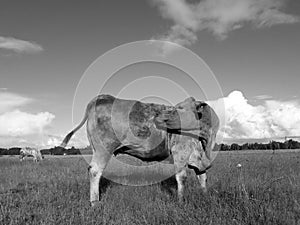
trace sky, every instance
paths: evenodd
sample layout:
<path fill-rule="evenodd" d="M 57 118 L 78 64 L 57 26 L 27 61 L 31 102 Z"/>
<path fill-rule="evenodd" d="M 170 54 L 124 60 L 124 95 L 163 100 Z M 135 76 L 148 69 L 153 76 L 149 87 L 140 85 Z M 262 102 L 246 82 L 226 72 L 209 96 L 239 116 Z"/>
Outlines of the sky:
<path fill-rule="evenodd" d="M 79 122 L 84 111 L 83 106 L 73 119 L 74 113 L 72 109 L 77 86 L 86 70 L 101 55 L 123 44 L 143 40 L 163 40 L 177 43 L 189 49 L 202 58 L 212 71 L 221 88 L 223 95 L 220 99 L 206 97 L 206 92 L 190 93 L 198 99 L 209 101 L 212 105 L 223 100 L 225 104 L 226 118 L 219 133 L 228 141 L 242 139 L 260 139 L 300 135 L 300 2 L 296 0 L 134 0 L 127 1 L 115 0 L 87 1 L 30 0 L 26 1 L 2 0 L 0 11 L 0 146 L 7 147 L 29 145 L 48 147 L 58 145 L 64 136 Z M 143 63 L 123 68 L 121 78 L 113 83 L 122 89 L 122 95 L 148 101 L 159 101 L 158 97 L 149 96 L 159 92 L 166 98 L 161 102 L 172 103 L 182 101 L 185 93 L 181 94 L 183 79 L 172 82 L 163 78 L 139 79 L 139 73 L 149 76 L 159 76 L 163 73 L 184 78 L 183 72 L 169 65 Z M 83 131 L 74 138 L 70 145 L 83 146 L 88 143 Z M 133 83 L 127 83 L 126 74 L 137 74 Z M 163 54 L 176 54 L 167 46 L 163 46 Z M 191 91 L 189 84 L 185 84 L 184 89 Z M 99 73 L 99 81 L 106 75 Z M 147 88 L 153 92 L 146 93 Z"/>

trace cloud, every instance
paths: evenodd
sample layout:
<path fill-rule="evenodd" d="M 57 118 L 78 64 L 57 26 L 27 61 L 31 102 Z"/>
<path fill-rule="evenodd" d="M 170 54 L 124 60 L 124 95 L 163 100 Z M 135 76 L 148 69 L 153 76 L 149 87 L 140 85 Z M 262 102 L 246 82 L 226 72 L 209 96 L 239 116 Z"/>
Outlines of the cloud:
<path fill-rule="evenodd" d="M 241 91 L 234 91 L 219 101 L 223 101 L 225 105 L 225 124 L 221 124 L 220 134 L 227 139 L 260 139 L 280 137 L 291 136 L 300 136 L 300 105 L 298 101 L 289 101 L 263 100 L 263 104 L 255 106 L 250 104 Z M 217 112 L 221 117 L 220 112 Z M 211 104 L 217 104 L 216 102 Z"/>
<path fill-rule="evenodd" d="M 161 40 L 165 41 L 161 43 L 159 42 L 154 42 L 158 47 L 158 48 L 160 55 L 166 56 L 167 55 L 174 51 L 179 49 L 179 47 L 183 46 L 187 46 L 197 41 L 197 37 L 195 33 L 181 26 L 174 25 L 168 33 L 168 34 L 156 37 L 150 38 L 153 40 Z"/>
<path fill-rule="evenodd" d="M 1 37 L 0 35 L 0 49 L 10 50 L 19 53 L 37 53 L 43 51 L 43 49 L 41 45 L 36 44 L 36 43 L 18 39 L 16 39 L 12 37 Z"/>
<path fill-rule="evenodd" d="M 285 6 L 286 0 L 202 0 L 194 3 L 190 3 L 186 0 L 151 0 L 159 9 L 163 18 L 171 20 L 174 24 L 173 25 L 166 35 L 157 37 L 160 39 L 175 42 L 182 45 L 189 45 L 197 41 L 197 32 L 205 30 L 210 32 L 219 39 L 225 39 L 231 31 L 239 29 L 250 23 L 254 28 L 261 28 L 268 27 L 279 24 L 289 24 L 299 22 L 299 18 L 293 15 L 288 14 L 282 11 Z"/>
<path fill-rule="evenodd" d="M 258 100 L 261 100 L 272 99 L 272 96 L 268 95 L 260 95 L 253 97 Z"/>
<path fill-rule="evenodd" d="M 45 141 L 44 137 L 46 134 L 55 117 L 52 113 L 46 112 L 31 113 L 25 112 L 21 110 L 22 107 L 35 102 L 37 100 L 14 93 L 6 92 L 0 92 L 0 141 L 1 147 L 22 146 L 43 146 Z"/>
<path fill-rule="evenodd" d="M 64 137 L 63 136 L 51 135 L 47 135 L 48 137 L 43 144 L 45 146 L 59 146 L 61 143 Z"/>
<path fill-rule="evenodd" d="M 86 132 L 85 135 L 74 135 L 68 144 L 67 148 L 70 147 L 75 146 L 81 148 L 85 147 L 89 145 L 87 138 L 82 138 L 85 137 L 86 137 Z M 47 137 L 43 143 L 42 146 L 46 147 L 50 147 L 59 146 L 63 140 L 65 136 L 61 135 L 60 136 L 56 135 L 47 135 Z"/>
<path fill-rule="evenodd" d="M 4 92 L 0 92 L 0 114 L 6 112 L 10 111 L 15 108 L 18 107 L 25 105 L 29 103 L 33 102 L 33 99 L 19 95 L 14 93 Z"/>
<path fill-rule="evenodd" d="M 41 133 L 34 133 L 29 135 L 15 136 L 1 136 L 0 134 L 0 147 L 10 148 L 11 147 L 25 147 L 27 146 L 39 148 L 39 149 L 52 148 L 60 145 L 64 137 L 63 135 L 51 135 L 47 133 L 50 132 L 46 129 Z M 67 147 L 67 148 L 71 148 L 73 146 L 79 148 L 83 148 L 89 145 L 89 144 L 88 140 L 78 136 L 74 136 L 70 141 Z"/>
<path fill-rule="evenodd" d="M 1 115 L 0 116 L 0 135 L 3 136 L 9 136 L 13 137 L 30 135 L 35 134 L 41 134 L 47 126 L 49 126 L 55 117 L 54 115 L 48 112 L 43 112 L 35 114 L 25 113 L 27 112 L 22 112 L 18 110 L 15 110 L 11 112 L 7 112 Z"/>

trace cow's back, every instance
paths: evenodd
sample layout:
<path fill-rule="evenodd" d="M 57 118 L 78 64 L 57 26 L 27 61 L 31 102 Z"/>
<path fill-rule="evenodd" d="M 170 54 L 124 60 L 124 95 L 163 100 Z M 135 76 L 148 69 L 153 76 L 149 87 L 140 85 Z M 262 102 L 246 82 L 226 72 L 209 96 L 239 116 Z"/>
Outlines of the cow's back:
<path fill-rule="evenodd" d="M 119 99 L 109 95 L 99 95 L 90 105 L 87 128 L 88 130 L 89 139 L 97 140 L 102 145 L 109 150 L 113 151 L 118 148 L 124 146 L 129 146 L 133 148 L 150 151 L 155 149 L 157 151 L 162 148 L 162 144 L 165 140 L 166 134 L 164 130 L 157 129 L 153 120 L 161 111 L 171 107 L 158 104 L 149 103 L 145 103 L 133 100 L 127 100 Z"/>

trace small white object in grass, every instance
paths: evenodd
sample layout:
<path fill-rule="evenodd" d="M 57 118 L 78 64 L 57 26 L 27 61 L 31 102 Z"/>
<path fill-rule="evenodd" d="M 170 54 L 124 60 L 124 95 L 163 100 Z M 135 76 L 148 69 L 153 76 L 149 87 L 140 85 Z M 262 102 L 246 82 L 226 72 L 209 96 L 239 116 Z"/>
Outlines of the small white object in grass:
<path fill-rule="evenodd" d="M 241 164 L 237 164 L 237 168 L 241 168 L 243 166 Z"/>

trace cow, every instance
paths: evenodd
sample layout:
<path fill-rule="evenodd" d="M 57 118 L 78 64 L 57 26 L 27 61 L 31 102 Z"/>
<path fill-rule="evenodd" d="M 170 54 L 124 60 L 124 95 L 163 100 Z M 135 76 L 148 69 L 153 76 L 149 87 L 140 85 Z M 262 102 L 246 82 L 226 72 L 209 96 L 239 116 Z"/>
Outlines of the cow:
<path fill-rule="evenodd" d="M 78 126 L 66 135 L 60 146 L 65 148 L 74 133 L 82 127 L 87 121 L 87 136 L 90 144 L 93 150 L 93 156 L 89 166 L 90 186 L 90 201 L 92 206 L 96 204 L 99 200 L 99 182 L 103 172 L 112 156 L 120 154 L 127 154 L 145 161 L 161 161 L 171 156 L 176 169 L 175 172 L 178 188 L 178 196 L 180 201 L 182 198 L 183 188 L 186 175 L 186 168 L 194 169 L 203 190 L 206 191 L 206 171 L 211 165 L 211 152 L 215 144 L 216 135 L 219 128 L 219 120 L 213 109 L 207 104 L 201 101 L 197 101 L 192 97 L 186 99 L 182 102 L 174 106 L 168 106 L 151 103 L 145 103 L 138 101 L 121 99 L 108 95 L 101 94 L 90 101 L 86 108 L 84 117 Z"/>
<path fill-rule="evenodd" d="M 41 151 L 35 148 L 27 147 L 25 147 L 20 150 L 20 155 L 19 157 L 20 161 L 23 161 L 25 157 L 32 156 L 34 161 L 37 162 L 38 162 L 43 159 L 44 159 L 44 157 L 41 153 Z"/>

